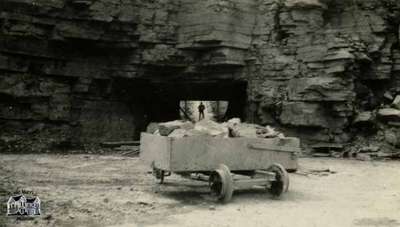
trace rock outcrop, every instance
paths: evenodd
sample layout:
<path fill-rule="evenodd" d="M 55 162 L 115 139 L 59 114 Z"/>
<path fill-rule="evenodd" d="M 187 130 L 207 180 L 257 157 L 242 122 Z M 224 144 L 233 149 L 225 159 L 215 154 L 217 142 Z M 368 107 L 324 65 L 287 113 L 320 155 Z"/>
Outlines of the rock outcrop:
<path fill-rule="evenodd" d="M 2 151 L 40 151 L 93 144 L 107 140 L 129 140 L 139 136 L 149 122 L 173 120 L 179 117 L 179 100 L 194 99 L 229 100 L 228 117 L 240 117 L 248 122 L 274 125 L 285 130 L 289 136 L 301 136 L 305 144 L 326 143 L 351 143 L 359 133 L 353 123 L 367 120 L 355 120 L 361 113 L 370 112 L 379 121 L 386 110 L 376 111 L 383 105 L 390 105 L 385 92 L 390 92 L 393 98 L 400 94 L 400 47 L 399 42 L 400 2 L 395 0 L 153 0 L 1 0 L 0 5 L 0 120 L 1 127 L 0 144 Z M 377 129 L 398 134 L 398 128 L 383 121 Z M 393 141 L 394 136 L 388 136 L 392 145 L 400 144 Z"/>

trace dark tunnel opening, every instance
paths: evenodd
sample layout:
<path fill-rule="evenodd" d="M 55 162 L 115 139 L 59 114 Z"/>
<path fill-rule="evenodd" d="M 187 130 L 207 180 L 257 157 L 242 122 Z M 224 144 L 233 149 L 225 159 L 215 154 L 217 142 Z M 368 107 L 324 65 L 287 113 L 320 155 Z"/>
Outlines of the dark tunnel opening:
<path fill-rule="evenodd" d="M 139 139 L 141 132 L 145 131 L 148 124 L 152 122 L 163 122 L 181 119 L 182 114 L 180 104 L 181 100 L 199 100 L 218 101 L 223 100 L 229 103 L 224 118 L 218 120 L 225 120 L 235 117 L 244 118 L 247 95 L 247 82 L 243 81 L 229 80 L 207 81 L 179 81 L 159 82 L 141 79 L 129 80 L 125 80 L 121 79 L 114 82 L 113 86 L 114 90 L 113 94 L 119 99 L 123 100 L 127 103 L 134 118 L 134 135 L 135 139 Z"/>

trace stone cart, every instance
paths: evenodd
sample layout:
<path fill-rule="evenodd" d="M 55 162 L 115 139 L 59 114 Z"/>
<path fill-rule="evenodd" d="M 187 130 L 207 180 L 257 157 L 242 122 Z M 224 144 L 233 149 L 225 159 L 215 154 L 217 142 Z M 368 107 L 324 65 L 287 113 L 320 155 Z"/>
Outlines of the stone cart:
<path fill-rule="evenodd" d="M 153 173 L 160 183 L 163 183 L 165 177 L 175 173 L 184 176 L 189 176 L 193 179 L 197 180 L 208 181 L 212 194 L 222 201 L 227 203 L 231 198 L 234 190 L 254 187 L 259 186 L 269 190 L 273 195 L 278 196 L 287 191 L 289 186 L 289 180 L 287 171 L 294 171 L 298 168 L 297 159 L 297 154 L 300 150 L 300 143 L 298 138 L 274 138 L 270 139 L 256 138 L 217 138 L 209 136 L 201 136 L 178 138 L 173 138 L 145 133 L 142 133 L 141 137 L 140 154 L 141 159 L 153 168 Z"/>

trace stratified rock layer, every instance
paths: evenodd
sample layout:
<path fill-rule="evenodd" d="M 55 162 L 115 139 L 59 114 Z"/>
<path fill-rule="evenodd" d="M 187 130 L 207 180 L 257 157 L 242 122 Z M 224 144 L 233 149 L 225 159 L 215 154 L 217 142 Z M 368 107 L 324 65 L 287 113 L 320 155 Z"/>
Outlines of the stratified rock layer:
<path fill-rule="evenodd" d="M 357 133 L 352 124 L 359 113 L 376 110 L 381 105 L 390 104 L 393 100 L 385 100 L 384 94 L 389 92 L 393 98 L 400 93 L 400 49 L 399 42 L 400 2 L 393 0 L 161 0 L 148 1 L 139 0 L 1 0 L 0 5 L 0 96 L 1 151 L 36 151 L 96 143 L 107 140 L 124 140 L 138 138 L 140 131 L 144 130 L 149 122 L 173 120 L 179 117 L 179 99 L 219 99 L 231 101 L 227 112 L 233 117 L 237 115 L 249 122 L 271 124 L 287 130 L 290 136 L 301 136 L 305 142 L 316 143 L 322 142 L 335 143 L 350 142 Z M 397 132 L 397 128 L 393 126 L 391 130 Z"/>

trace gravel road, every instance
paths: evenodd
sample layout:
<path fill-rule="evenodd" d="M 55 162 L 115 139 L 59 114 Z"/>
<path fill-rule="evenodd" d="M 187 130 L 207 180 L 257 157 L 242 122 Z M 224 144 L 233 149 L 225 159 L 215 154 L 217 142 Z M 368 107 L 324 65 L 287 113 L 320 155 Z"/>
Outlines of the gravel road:
<path fill-rule="evenodd" d="M 95 155 L 0 155 L 0 195 L 3 202 L 1 211 L 5 213 L 5 203 L 12 192 L 18 189 L 35 192 L 42 201 L 42 216 L 33 219 L 23 220 L 6 217 L 1 213 L 0 226 L 116 226 L 120 227 L 139 226 L 219 226 L 303 227 L 374 226 L 391 227 L 400 226 L 400 162 L 363 162 L 352 160 L 301 158 L 299 162 L 301 167 L 297 173 L 290 174 L 291 185 L 289 192 L 278 200 L 262 190 L 248 190 L 235 192 L 233 199 L 229 204 L 221 204 L 209 195 L 208 184 L 186 180 L 174 175 L 166 179 L 166 185 L 157 185 L 149 171 L 149 167 L 143 165 L 138 158 L 112 155 L 105 156 Z"/>

